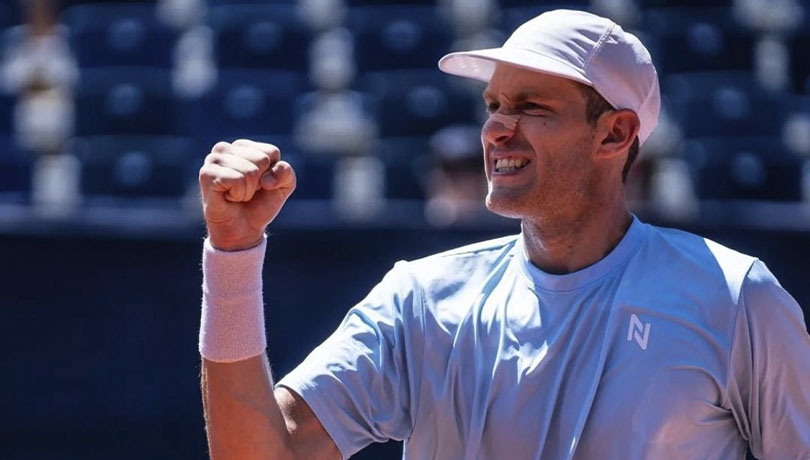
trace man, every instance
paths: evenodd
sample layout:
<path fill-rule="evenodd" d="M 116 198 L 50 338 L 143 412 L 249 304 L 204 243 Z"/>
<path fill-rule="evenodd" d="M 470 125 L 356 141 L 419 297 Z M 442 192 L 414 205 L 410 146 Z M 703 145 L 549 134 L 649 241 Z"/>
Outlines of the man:
<path fill-rule="evenodd" d="M 294 173 L 274 146 L 246 141 L 217 144 L 199 174 L 209 234 L 204 251 L 204 293 L 200 348 L 203 359 L 203 393 L 211 454 L 214 459 L 275 458 L 314 459 L 347 458 L 372 441 L 405 440 L 404 459 L 745 459 L 747 447 L 764 459 L 810 458 L 810 393 L 801 385 L 810 381 L 810 342 L 799 306 L 779 285 L 762 262 L 696 236 L 644 224 L 628 212 L 622 181 L 636 151 L 657 124 L 659 101 L 657 77 L 648 52 L 636 38 L 608 20 L 587 13 L 561 10 L 544 14 L 519 27 L 502 48 L 447 55 L 440 63 L 441 70 L 489 82 L 483 95 L 491 115 L 482 130 L 489 210 L 522 220 L 522 234 L 473 245 L 415 261 L 398 263 L 361 303 L 351 309 L 338 329 L 297 368 L 274 386 L 266 358 L 260 272 L 265 246 L 264 230 L 295 187 Z"/>

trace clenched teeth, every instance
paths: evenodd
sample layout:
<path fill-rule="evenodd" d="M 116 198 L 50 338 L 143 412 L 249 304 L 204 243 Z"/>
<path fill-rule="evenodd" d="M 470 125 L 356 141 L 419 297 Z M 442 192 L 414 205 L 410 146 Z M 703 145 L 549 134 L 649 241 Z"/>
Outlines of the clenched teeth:
<path fill-rule="evenodd" d="M 495 172 L 509 172 L 521 169 L 527 164 L 528 164 L 528 160 L 520 158 L 509 157 L 507 158 L 503 158 L 496 160 L 495 167 Z"/>

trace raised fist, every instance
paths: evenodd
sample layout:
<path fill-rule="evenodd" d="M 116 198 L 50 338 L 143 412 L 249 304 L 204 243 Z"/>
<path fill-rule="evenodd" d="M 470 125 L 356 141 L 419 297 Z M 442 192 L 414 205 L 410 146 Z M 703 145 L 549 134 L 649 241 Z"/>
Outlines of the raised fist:
<path fill-rule="evenodd" d="M 241 139 L 232 143 L 220 142 L 213 147 L 200 170 L 199 177 L 205 219 L 211 244 L 216 248 L 230 251 L 250 248 L 260 243 L 266 226 L 274 219 L 297 185 L 293 168 L 281 159 L 280 150 L 274 145 Z"/>

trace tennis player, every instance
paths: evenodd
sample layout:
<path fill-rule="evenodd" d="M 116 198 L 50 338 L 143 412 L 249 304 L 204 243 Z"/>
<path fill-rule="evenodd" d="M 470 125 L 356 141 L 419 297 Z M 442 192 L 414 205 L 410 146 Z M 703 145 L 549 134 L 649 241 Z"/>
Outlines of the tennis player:
<path fill-rule="evenodd" d="M 438 65 L 445 72 L 488 82 L 483 96 L 490 115 L 481 132 L 488 193 L 485 203 L 493 213 L 520 219 L 522 233 L 395 265 L 365 299 L 351 309 L 332 335 L 288 375 L 275 384 L 267 360 L 261 273 L 267 243 L 264 232 L 295 187 L 294 173 L 275 146 L 244 140 L 216 145 L 199 173 L 209 237 L 204 244 L 203 312 L 200 339 L 203 395 L 210 453 L 213 459 L 346 459 L 373 441 L 404 440 L 404 459 L 474 459 L 743 460 L 749 448 L 761 460 L 810 459 L 810 341 L 800 308 L 760 260 L 695 235 L 645 224 L 629 212 L 623 182 L 635 156 L 657 124 L 660 104 L 657 74 L 647 50 L 637 38 L 609 20 L 586 12 L 555 10 L 522 24 L 500 48 L 447 54 Z M 265 297 L 271 309 L 279 309 L 270 290 Z"/>

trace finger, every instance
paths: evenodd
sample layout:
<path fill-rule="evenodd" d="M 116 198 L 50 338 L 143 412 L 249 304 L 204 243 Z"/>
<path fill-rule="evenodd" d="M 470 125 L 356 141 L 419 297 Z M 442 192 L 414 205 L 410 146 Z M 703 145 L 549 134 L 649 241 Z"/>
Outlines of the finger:
<path fill-rule="evenodd" d="M 260 187 L 261 172 L 259 166 L 243 157 L 231 154 L 221 154 L 213 153 L 208 156 L 212 158 L 211 163 L 236 170 L 242 174 L 246 183 L 244 189 L 245 195 L 237 200 L 239 201 L 250 201 L 255 193 Z"/>
<path fill-rule="evenodd" d="M 245 159 L 257 165 L 261 175 L 265 172 L 275 163 L 280 160 L 280 151 L 276 149 L 272 150 L 260 150 L 251 146 L 234 144 L 230 150 L 231 154 Z"/>
<path fill-rule="evenodd" d="M 230 143 L 222 141 L 218 142 L 212 147 L 211 152 L 220 153 L 225 153 L 230 149 L 231 145 Z"/>
<path fill-rule="evenodd" d="M 272 144 L 260 142 L 255 141 L 247 139 L 239 139 L 235 141 L 234 140 L 233 145 L 237 146 L 241 146 L 250 148 L 254 148 L 267 154 L 271 154 L 274 152 L 280 152 L 280 148 Z"/>
<path fill-rule="evenodd" d="M 216 164 L 211 163 L 203 166 L 200 172 L 200 180 L 205 196 L 210 197 L 209 191 L 215 194 L 221 194 L 223 198 L 227 201 L 235 202 L 242 201 L 241 198 L 245 196 L 245 191 L 246 183 L 244 175 L 237 170 Z"/>
<path fill-rule="evenodd" d="M 289 189 L 291 191 L 295 188 L 297 181 L 294 171 L 290 164 L 285 161 L 277 161 L 269 171 L 262 176 L 261 183 L 262 189 L 267 190 Z"/>

